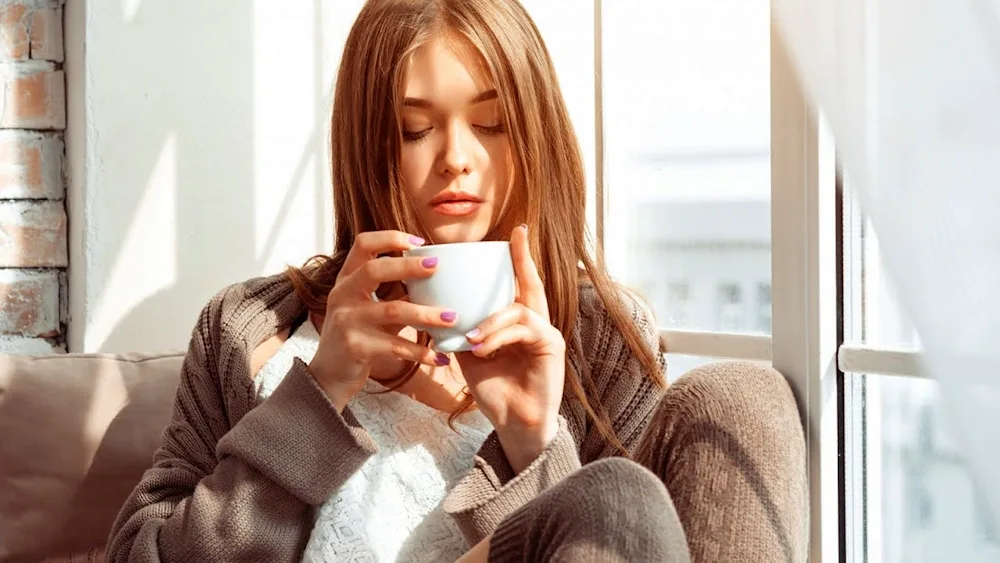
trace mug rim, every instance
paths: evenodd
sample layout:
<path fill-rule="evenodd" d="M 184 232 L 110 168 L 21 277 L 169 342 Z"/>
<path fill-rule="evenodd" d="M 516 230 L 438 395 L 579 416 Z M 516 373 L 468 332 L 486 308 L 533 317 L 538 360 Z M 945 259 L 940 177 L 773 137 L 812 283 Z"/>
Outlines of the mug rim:
<path fill-rule="evenodd" d="M 446 249 L 456 247 L 475 245 L 483 245 L 494 246 L 505 245 L 509 247 L 510 243 L 509 241 L 467 241 L 465 242 L 448 243 L 438 244 L 433 244 L 414 247 L 408 250 L 404 251 L 408 253 L 418 251 L 422 249 Z"/>

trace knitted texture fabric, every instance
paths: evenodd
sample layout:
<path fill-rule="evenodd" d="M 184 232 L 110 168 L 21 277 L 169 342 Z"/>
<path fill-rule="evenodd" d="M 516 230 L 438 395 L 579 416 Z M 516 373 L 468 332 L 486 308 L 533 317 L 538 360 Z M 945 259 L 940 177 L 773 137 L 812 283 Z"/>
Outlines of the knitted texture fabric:
<path fill-rule="evenodd" d="M 257 407 L 249 358 L 258 345 L 292 324 L 305 310 L 282 275 L 236 283 L 217 294 L 203 310 L 194 329 L 182 370 L 173 416 L 150 468 L 127 500 L 114 524 L 108 544 L 108 562 L 299 561 L 311 532 L 314 510 L 331 496 L 378 448 L 348 408 L 339 414 L 300 361 L 296 361 L 269 399 Z M 665 479 L 695 561 L 801 560 L 805 541 L 805 457 L 801 426 L 788 386 L 777 372 L 760 368 L 736 368 L 725 377 L 762 377 L 767 385 L 737 384 L 734 403 L 728 382 L 675 384 L 665 393 L 652 381 L 613 324 L 592 287 L 581 284 L 578 321 L 569 347 L 571 364 L 590 375 L 589 401 L 602 406 L 624 447 Z M 493 533 L 504 519 L 591 462 L 614 455 L 615 451 L 589 421 L 578 402 L 567 394 L 560 411 L 560 429 L 554 441 L 529 467 L 515 476 L 494 432 L 486 439 L 467 474 L 448 495 L 444 504 L 471 546 Z M 622 297 L 634 323 L 654 350 L 659 337 L 649 311 L 634 299 Z M 653 459 L 676 467 L 657 472 Z M 733 553 L 755 553 L 749 560 L 726 556 Z"/>

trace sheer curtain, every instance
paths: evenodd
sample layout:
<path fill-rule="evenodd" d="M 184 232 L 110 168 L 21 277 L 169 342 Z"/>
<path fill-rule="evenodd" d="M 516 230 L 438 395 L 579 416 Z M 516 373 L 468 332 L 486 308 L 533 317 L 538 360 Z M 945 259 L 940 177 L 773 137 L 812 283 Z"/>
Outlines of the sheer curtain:
<path fill-rule="evenodd" d="M 771 0 L 778 36 L 790 52 L 804 89 L 828 119 L 845 170 L 879 238 L 884 266 L 903 306 L 918 331 L 926 355 L 922 369 L 940 383 L 947 413 L 980 491 L 987 496 L 994 514 L 1000 514 L 1000 347 L 1000 0 Z"/>

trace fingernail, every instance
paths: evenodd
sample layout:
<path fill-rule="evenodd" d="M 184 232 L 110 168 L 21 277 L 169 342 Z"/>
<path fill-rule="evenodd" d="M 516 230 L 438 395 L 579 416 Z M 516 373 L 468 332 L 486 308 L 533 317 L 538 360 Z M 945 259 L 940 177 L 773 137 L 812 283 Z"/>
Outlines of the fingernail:
<path fill-rule="evenodd" d="M 450 359 L 446 354 L 438 353 L 435 358 L 435 363 L 439 366 L 446 366 L 450 364 Z"/>
<path fill-rule="evenodd" d="M 423 267 L 427 268 L 431 268 L 435 267 L 438 263 L 438 257 L 428 257 L 423 259 L 421 263 Z"/>
<path fill-rule="evenodd" d="M 423 238 L 415 236 L 410 236 L 409 241 L 413 244 L 417 246 L 421 246 L 426 242 Z"/>
<path fill-rule="evenodd" d="M 471 351 L 475 352 L 482 348 L 484 344 L 483 343 L 480 343 L 476 344 L 471 347 Z"/>
<path fill-rule="evenodd" d="M 446 311 L 441 313 L 440 317 L 442 321 L 447 322 L 451 322 L 455 321 L 457 317 L 457 313 L 453 311 Z"/>
<path fill-rule="evenodd" d="M 479 328 L 474 328 L 466 334 L 466 338 L 470 339 L 474 338 L 479 335 L 481 331 L 480 330 Z"/>

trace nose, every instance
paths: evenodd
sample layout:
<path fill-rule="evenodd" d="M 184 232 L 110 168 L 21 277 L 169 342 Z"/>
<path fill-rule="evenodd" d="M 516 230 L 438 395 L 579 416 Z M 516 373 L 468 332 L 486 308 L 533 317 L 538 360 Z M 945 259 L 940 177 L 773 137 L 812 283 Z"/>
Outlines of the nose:
<path fill-rule="evenodd" d="M 474 136 L 465 133 L 459 125 L 449 127 L 443 154 L 441 158 L 440 171 L 441 175 L 460 175 L 469 173 L 471 166 L 471 155 L 474 150 L 470 143 L 475 142 Z"/>

